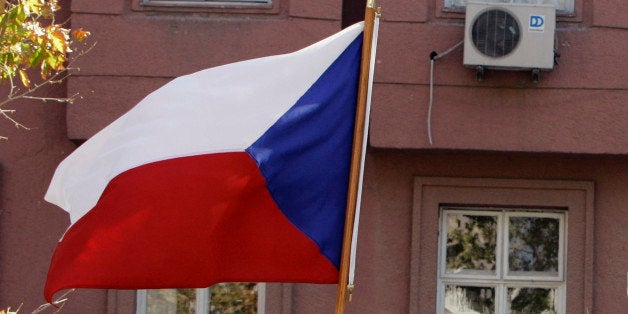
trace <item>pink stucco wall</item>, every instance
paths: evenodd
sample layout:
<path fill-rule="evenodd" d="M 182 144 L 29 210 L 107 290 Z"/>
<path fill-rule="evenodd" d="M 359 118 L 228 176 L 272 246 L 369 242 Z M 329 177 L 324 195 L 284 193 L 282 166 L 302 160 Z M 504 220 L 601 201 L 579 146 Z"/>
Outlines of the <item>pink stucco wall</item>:
<path fill-rule="evenodd" d="M 628 111 L 626 37 L 628 9 L 624 0 L 576 0 L 576 16 L 559 17 L 557 36 L 560 64 L 551 72 L 543 72 L 539 84 L 532 83 L 527 72 L 489 72 L 483 82 L 476 82 L 474 70 L 463 67 L 461 49 L 436 62 L 432 130 L 435 142 L 430 146 L 426 135 L 429 86 L 429 52 L 441 52 L 463 39 L 464 14 L 443 11 L 440 0 L 381 0 L 383 15 L 380 30 L 366 176 L 356 284 L 353 302 L 347 306 L 348 313 L 403 313 L 411 310 L 411 278 L 413 190 L 415 177 L 479 178 L 578 181 L 594 183 L 593 222 L 592 313 L 619 313 L 628 306 L 625 293 L 628 256 L 626 250 L 628 216 L 624 207 L 628 200 Z M 294 51 L 340 29 L 342 1 L 275 0 L 273 8 L 249 10 L 162 10 L 142 8 L 135 0 L 62 0 L 73 27 L 82 27 L 91 31 L 98 46 L 78 63 L 82 71 L 74 73 L 67 83 L 50 93 L 81 93 L 82 99 L 68 106 L 50 103 L 21 105 L 16 115 L 34 130 L 23 132 L 0 120 L 0 135 L 11 137 L 8 142 L 0 142 L 0 308 L 23 304 L 26 313 L 43 302 L 42 292 L 50 254 L 70 220 L 63 212 L 42 199 L 56 165 L 76 147 L 75 143 L 88 138 L 137 103 L 144 96 L 176 76 L 238 60 Z M 271 313 L 329 313 L 334 307 L 336 287 L 332 285 L 278 285 L 267 302 Z M 65 313 L 134 313 L 134 292 L 127 291 L 80 290 L 73 293 Z M 577 308 L 577 313 L 586 313 L 586 308 Z"/>
<path fill-rule="evenodd" d="M 462 66 L 462 48 L 435 63 L 434 101 L 431 122 L 434 143 L 430 146 L 427 136 L 427 121 L 429 86 L 429 55 L 431 51 L 441 52 L 463 39 L 464 13 L 443 13 L 440 1 L 380 1 L 384 11 L 380 32 L 374 92 L 374 103 L 371 144 L 375 147 L 389 147 L 411 149 L 475 149 L 480 150 L 622 154 L 628 151 L 628 140 L 621 135 L 628 125 L 624 116 L 628 115 L 626 87 L 626 41 L 619 40 L 625 32 L 626 3 L 619 1 L 576 1 L 575 17 L 559 17 L 556 36 L 557 50 L 562 56 L 552 72 L 542 73 L 540 83 L 533 83 L 528 72 L 488 71 L 485 81 L 475 81 L 475 71 Z M 335 31 L 339 26 L 340 1 L 323 1 L 313 7 L 308 1 L 280 1 L 274 12 L 243 14 L 214 13 L 196 14 L 190 19 L 190 12 L 171 12 L 167 14 L 141 11 L 133 1 L 82 1 L 73 3 L 73 24 L 91 29 L 99 46 L 79 63 L 82 72 L 71 79 L 70 91 L 83 92 L 86 98 L 68 109 L 69 138 L 86 138 L 128 109 L 144 95 L 173 77 L 208 67 L 244 59 L 292 51 Z M 112 98 L 111 93 L 94 89 L 94 83 L 107 90 L 124 88 L 133 79 L 133 88 Z"/>
<path fill-rule="evenodd" d="M 626 77 L 628 42 L 619 38 L 625 37 L 625 19 L 628 14 L 625 1 L 576 1 L 576 17 L 558 17 L 555 49 L 562 55 L 553 71 L 541 74 L 540 83 L 532 83 L 529 72 L 489 71 L 482 82 L 475 81 L 475 69 L 465 68 L 462 64 L 462 48 L 435 62 L 434 97 L 431 121 L 433 145 L 428 144 L 427 119 L 429 96 L 429 55 L 431 51 L 442 52 L 464 38 L 464 13 L 442 15 L 439 9 L 429 5 L 435 1 L 418 2 L 414 1 L 383 1 L 384 11 L 380 34 L 374 92 L 374 106 L 371 143 L 374 147 L 413 149 L 468 149 L 511 151 L 624 154 L 628 151 L 628 138 L 622 135 L 627 126 L 628 100 Z M 412 15 L 402 9 L 413 6 Z"/>

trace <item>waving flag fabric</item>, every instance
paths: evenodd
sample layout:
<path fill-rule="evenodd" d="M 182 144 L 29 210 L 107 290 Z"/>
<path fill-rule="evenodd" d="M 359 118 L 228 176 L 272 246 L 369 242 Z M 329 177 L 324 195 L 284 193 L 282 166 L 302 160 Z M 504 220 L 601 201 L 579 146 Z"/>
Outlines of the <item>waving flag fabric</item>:
<path fill-rule="evenodd" d="M 52 259 L 44 293 L 49 302 L 56 291 L 69 288 L 147 289 L 151 288 L 206 287 L 218 282 L 233 281 L 335 283 L 338 279 L 362 41 L 363 24 L 359 23 L 313 45 L 293 53 L 245 61 L 205 70 L 176 79 L 149 95 L 131 110 L 82 145 L 58 166 L 45 199 L 69 212 L 71 225 L 59 242 Z"/>

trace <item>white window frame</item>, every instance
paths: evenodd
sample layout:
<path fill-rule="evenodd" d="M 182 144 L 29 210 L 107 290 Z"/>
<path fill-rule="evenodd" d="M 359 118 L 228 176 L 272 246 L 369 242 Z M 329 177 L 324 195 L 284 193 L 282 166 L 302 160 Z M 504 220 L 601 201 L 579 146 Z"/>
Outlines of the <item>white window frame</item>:
<path fill-rule="evenodd" d="M 475 280 L 479 279 L 486 280 L 497 280 L 501 271 L 501 263 L 496 263 L 495 275 L 454 274 L 446 272 L 446 247 L 447 243 L 446 236 L 442 236 L 439 240 L 439 274 L 441 278 L 447 278 L 466 279 Z M 495 211 L 480 211 L 474 210 L 456 209 L 449 207 L 443 207 L 441 210 L 441 216 L 440 226 L 441 234 L 446 235 L 446 219 L 443 219 L 446 210 L 448 214 L 466 214 L 488 216 L 497 216 L 497 234 L 501 234 L 502 222 L 503 217 Z M 498 249 L 496 253 L 496 260 L 501 260 L 501 252 L 503 251 Z M 501 247 L 500 241 L 502 240 L 502 237 L 498 236 L 496 246 L 497 248 Z"/>
<path fill-rule="evenodd" d="M 462 5 L 458 4 L 461 0 L 443 0 L 443 8 L 451 10 L 462 10 L 466 7 L 466 3 L 470 1 L 474 1 L 476 2 L 480 1 L 480 0 L 462 0 L 465 3 Z M 559 14 L 563 14 L 570 15 L 575 13 L 575 4 L 576 0 L 565 0 L 565 8 L 557 8 L 556 13 Z M 503 3 L 522 3 L 521 1 L 511 0 L 481 0 L 481 1 L 486 2 Z M 530 0 L 530 3 L 536 3 L 536 1 Z"/>
<path fill-rule="evenodd" d="M 508 225 L 510 217 L 527 217 L 550 218 L 555 218 L 559 219 L 559 248 L 558 252 L 559 260 L 557 273 L 557 277 L 549 276 L 530 276 L 510 275 L 508 274 L 509 262 L 507 254 L 503 254 L 503 260 L 502 264 L 505 266 L 503 276 L 505 280 L 523 280 L 528 279 L 532 281 L 564 281 L 565 249 L 567 239 L 566 234 L 566 228 L 565 228 L 567 217 L 567 211 L 557 213 L 547 212 L 535 212 L 521 211 L 517 210 L 516 212 L 505 211 L 505 225 Z M 502 239 L 508 239 L 508 228 L 504 228 L 504 233 Z M 504 241 L 505 243 L 503 250 L 507 252 L 507 241 Z"/>
<path fill-rule="evenodd" d="M 446 206 L 440 206 L 439 223 L 438 272 L 437 295 L 437 313 L 445 313 L 445 289 L 447 285 L 462 285 L 482 287 L 494 287 L 495 313 L 507 313 L 508 303 L 506 299 L 507 290 L 512 287 L 539 288 L 547 288 L 556 289 L 556 309 L 558 314 L 566 314 L 566 290 L 567 284 L 565 279 L 567 235 L 567 224 L 568 212 L 561 210 L 554 211 L 529 209 L 507 208 L 460 207 Z M 484 216 L 497 216 L 497 236 L 495 257 L 496 261 L 495 275 L 452 274 L 446 272 L 447 219 L 444 218 L 449 214 L 460 214 Z M 510 217 L 528 217 L 555 218 L 559 219 L 559 225 L 558 276 L 530 276 L 508 275 L 508 225 Z"/>
<path fill-rule="evenodd" d="M 211 297 L 209 288 L 196 288 L 196 304 L 195 308 L 196 308 L 195 314 L 209 314 L 210 301 Z M 265 283 L 257 283 L 257 314 L 265 314 L 266 285 Z M 137 290 L 136 297 L 136 314 L 146 314 L 147 308 L 147 290 L 143 289 L 144 290 Z"/>

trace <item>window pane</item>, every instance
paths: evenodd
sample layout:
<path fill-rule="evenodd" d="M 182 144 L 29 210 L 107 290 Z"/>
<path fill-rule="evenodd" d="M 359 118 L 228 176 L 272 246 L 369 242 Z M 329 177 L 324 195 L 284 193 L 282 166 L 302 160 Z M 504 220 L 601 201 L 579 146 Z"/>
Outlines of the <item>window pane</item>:
<path fill-rule="evenodd" d="M 211 298 L 210 305 L 210 313 L 213 314 L 242 313 L 253 314 L 258 313 L 257 304 L 258 291 L 256 283 L 221 283 L 210 287 Z"/>
<path fill-rule="evenodd" d="M 196 293 L 195 289 L 162 289 L 158 290 L 147 290 L 147 299 L 146 314 L 182 314 L 195 313 L 196 303 Z"/>
<path fill-rule="evenodd" d="M 508 313 L 515 314 L 525 314 L 529 313 L 550 314 L 557 313 L 556 289 L 550 288 L 508 288 L 507 294 L 508 302 Z"/>
<path fill-rule="evenodd" d="M 507 3 L 511 2 L 513 3 L 536 4 L 553 4 L 557 11 L 566 12 L 573 12 L 573 6 L 574 0 L 512 0 L 514 1 L 506 0 L 484 0 L 484 2 L 499 3 Z M 464 8 L 469 0 L 444 0 L 445 8 Z"/>
<path fill-rule="evenodd" d="M 467 314 L 476 313 L 486 314 L 491 313 L 495 313 L 495 287 L 485 287 L 463 286 L 447 285 L 445 289 L 445 313 L 450 314 L 463 313 Z"/>
<path fill-rule="evenodd" d="M 473 215 L 457 213 L 447 213 L 447 226 L 446 263 L 446 273 L 451 274 L 495 274 L 496 260 L 497 224 L 497 216 L 489 216 Z"/>
<path fill-rule="evenodd" d="M 509 265 L 509 275 L 544 275 L 557 276 L 559 263 L 559 244 L 560 220 L 557 218 L 541 217 L 510 217 L 508 233 L 509 237 L 508 261 Z"/>

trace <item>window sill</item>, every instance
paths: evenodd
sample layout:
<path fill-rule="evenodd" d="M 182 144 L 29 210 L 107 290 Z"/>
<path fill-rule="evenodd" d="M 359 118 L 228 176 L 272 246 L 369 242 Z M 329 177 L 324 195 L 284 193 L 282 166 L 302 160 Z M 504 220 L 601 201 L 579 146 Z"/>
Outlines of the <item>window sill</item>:
<path fill-rule="evenodd" d="M 141 0 L 134 0 L 132 4 L 133 11 L 150 12 L 178 12 L 225 13 L 248 14 L 278 14 L 280 11 L 280 0 L 275 0 L 268 3 L 242 2 L 237 3 L 233 2 L 188 2 L 178 3 L 170 1 L 157 1 L 146 3 Z"/>
<path fill-rule="evenodd" d="M 444 19 L 465 19 L 465 8 L 450 8 L 444 7 L 443 3 L 441 2 L 437 4 L 437 5 L 435 14 L 437 18 Z M 581 1 L 576 2 L 574 12 L 563 12 L 557 11 L 556 18 L 556 22 L 582 22 L 581 5 Z"/>

